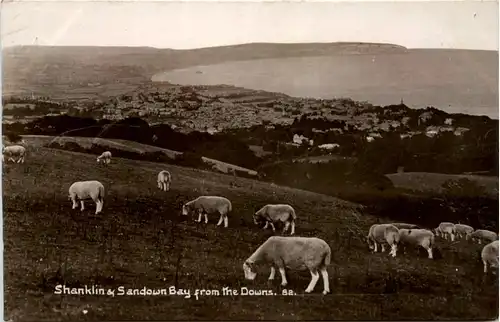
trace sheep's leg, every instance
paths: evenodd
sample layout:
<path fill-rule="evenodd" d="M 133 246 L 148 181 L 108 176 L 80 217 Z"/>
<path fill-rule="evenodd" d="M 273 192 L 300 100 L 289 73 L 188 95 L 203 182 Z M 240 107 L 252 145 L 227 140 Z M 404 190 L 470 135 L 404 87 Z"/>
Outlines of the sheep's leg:
<path fill-rule="evenodd" d="M 221 213 L 219 220 L 217 224 L 217 226 L 220 226 L 222 224 L 223 220 L 223 216 Z"/>
<path fill-rule="evenodd" d="M 270 222 L 270 224 L 272 228 L 273 232 L 275 232 L 275 228 L 274 223 Z"/>
<path fill-rule="evenodd" d="M 488 266 L 486 261 L 483 260 L 484 270 L 483 269 L 484 273 L 487 273 L 487 266 Z"/>
<path fill-rule="evenodd" d="M 265 226 L 263 228 L 264 230 L 268 228 L 268 226 L 269 222 L 267 221 L 266 220 Z"/>
<path fill-rule="evenodd" d="M 169 191 L 170 189 L 170 182 L 168 182 L 164 185 L 166 186 L 166 191 Z"/>
<path fill-rule="evenodd" d="M 285 224 L 284 228 L 282 233 L 284 234 L 289 228 L 290 226 L 290 222 L 287 221 Z"/>
<path fill-rule="evenodd" d="M 398 245 L 395 244 L 391 245 L 391 250 L 390 255 L 391 253 L 392 257 L 396 257 L 397 247 L 397 246 Z"/>
<path fill-rule="evenodd" d="M 429 247 L 427 249 L 428 254 L 428 258 L 431 259 L 433 259 L 433 254 L 432 249 L 433 248 Z"/>
<path fill-rule="evenodd" d="M 227 228 L 228 226 L 228 219 L 227 215 L 224 215 L 224 227 Z"/>
<path fill-rule="evenodd" d="M 201 222 L 202 214 L 201 212 L 198 212 L 198 218 L 197 222 Z"/>
<path fill-rule="evenodd" d="M 208 220 L 207 213 L 204 213 L 205 220 L 205 224 L 209 223 L 208 222 Z"/>
<path fill-rule="evenodd" d="M 295 233 L 295 223 L 293 220 L 291 223 L 291 231 L 290 235 L 294 235 Z"/>
<path fill-rule="evenodd" d="M 271 266 L 270 274 L 268 279 L 270 280 L 274 280 L 275 276 L 275 270 L 274 266 Z"/>
<path fill-rule="evenodd" d="M 450 237 L 451 235 L 451 241 L 454 241 L 455 239 L 455 237 L 453 233 L 451 233 Z"/>
<path fill-rule="evenodd" d="M 72 209 L 76 209 L 78 207 L 78 203 L 76 202 L 76 198 L 72 198 L 73 206 L 72 204 Z"/>
<path fill-rule="evenodd" d="M 329 283 L 329 278 L 327 270 L 324 266 L 320 271 L 322 276 L 324 285 L 324 289 L 323 294 L 326 294 L 330 292 Z"/>
<path fill-rule="evenodd" d="M 378 252 L 377 242 L 375 240 L 374 243 L 374 252 Z"/>
<path fill-rule="evenodd" d="M 85 210 L 84 209 L 84 201 L 82 200 L 80 201 L 81 205 L 81 211 Z"/>
<path fill-rule="evenodd" d="M 312 277 L 310 282 L 308 286 L 305 291 L 307 293 L 308 293 L 312 292 L 315 286 L 316 285 L 319 278 L 319 274 L 317 270 L 310 270 L 311 275 Z"/>
<path fill-rule="evenodd" d="M 381 244 L 381 249 L 382 247 L 381 252 L 385 252 L 385 245 L 383 244 Z"/>
<path fill-rule="evenodd" d="M 162 189 L 162 184 L 159 180 L 157 183 L 158 189 Z"/>
<path fill-rule="evenodd" d="M 281 276 L 282 281 L 281 286 L 285 286 L 287 285 L 287 281 L 284 267 L 279 267 L 279 271 Z"/>

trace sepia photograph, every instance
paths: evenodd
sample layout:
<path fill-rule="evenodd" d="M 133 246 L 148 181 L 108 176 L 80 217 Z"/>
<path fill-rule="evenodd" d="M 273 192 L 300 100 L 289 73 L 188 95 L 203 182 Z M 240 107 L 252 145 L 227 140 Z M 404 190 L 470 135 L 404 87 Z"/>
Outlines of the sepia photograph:
<path fill-rule="evenodd" d="M 261 321 L 330 320 L 347 321 L 498 320 L 499 304 L 499 157 L 499 1 L 140 1 L 8 1 L 0 3 L 2 154 L 3 321 Z"/>

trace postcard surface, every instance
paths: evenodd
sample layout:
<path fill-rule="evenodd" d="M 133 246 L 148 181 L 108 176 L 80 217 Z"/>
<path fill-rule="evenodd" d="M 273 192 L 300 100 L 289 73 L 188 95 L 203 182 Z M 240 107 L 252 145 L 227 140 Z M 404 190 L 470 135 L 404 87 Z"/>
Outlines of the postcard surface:
<path fill-rule="evenodd" d="M 2 73 L 2 133 L 3 285 L 5 321 L 326 320 L 498 320 L 498 3 L 493 1 L 307 2 L 18 1 L 1 3 Z"/>

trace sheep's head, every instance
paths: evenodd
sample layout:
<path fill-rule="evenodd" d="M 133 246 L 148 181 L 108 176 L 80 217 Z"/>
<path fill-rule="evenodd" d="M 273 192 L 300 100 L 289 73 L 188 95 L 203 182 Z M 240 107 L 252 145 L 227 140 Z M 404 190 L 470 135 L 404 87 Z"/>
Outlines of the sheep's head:
<path fill-rule="evenodd" d="M 182 208 L 182 215 L 186 216 L 188 215 L 190 211 L 190 207 L 189 204 L 184 204 Z"/>
<path fill-rule="evenodd" d="M 246 279 L 250 280 L 254 280 L 257 274 L 255 271 L 254 267 L 254 263 L 247 261 L 246 260 L 243 264 L 243 269 L 245 276 Z"/>
<path fill-rule="evenodd" d="M 253 216 L 253 220 L 255 225 L 257 225 L 261 224 L 263 220 L 262 220 L 261 216 L 258 215 L 258 213 L 255 213 Z"/>
<path fill-rule="evenodd" d="M 369 238 L 367 237 L 365 237 L 365 240 L 368 245 L 370 250 L 373 250 L 374 249 L 374 245 L 371 244 L 373 243 L 371 243 Z"/>
<path fill-rule="evenodd" d="M 99 163 L 100 163 L 101 160 L 98 156 L 96 160 L 98 164 Z"/>

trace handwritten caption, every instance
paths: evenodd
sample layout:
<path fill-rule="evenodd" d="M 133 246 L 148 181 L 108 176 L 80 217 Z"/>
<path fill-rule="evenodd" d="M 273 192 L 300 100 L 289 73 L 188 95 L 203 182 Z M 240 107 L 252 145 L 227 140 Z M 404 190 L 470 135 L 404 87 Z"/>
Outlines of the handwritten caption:
<path fill-rule="evenodd" d="M 174 285 L 167 288 L 156 288 L 154 289 L 145 287 L 141 288 L 128 288 L 124 286 L 120 286 L 116 288 L 104 288 L 93 285 L 75 288 L 76 287 L 68 287 L 64 285 L 56 285 L 54 289 L 54 294 L 59 295 L 79 295 L 102 296 L 109 296 L 113 297 L 118 296 L 179 296 L 187 299 L 194 298 L 197 300 L 203 296 L 276 296 L 280 295 L 285 296 L 293 296 L 297 295 L 294 291 L 285 289 L 278 292 L 268 289 L 255 289 L 244 287 L 237 289 L 226 287 L 219 289 L 196 289 L 176 288 Z"/>

